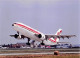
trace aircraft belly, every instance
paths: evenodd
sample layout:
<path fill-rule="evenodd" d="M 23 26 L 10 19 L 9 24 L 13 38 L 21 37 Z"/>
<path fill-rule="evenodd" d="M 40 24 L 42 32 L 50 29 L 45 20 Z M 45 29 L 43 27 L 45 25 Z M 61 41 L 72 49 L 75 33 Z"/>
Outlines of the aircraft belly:
<path fill-rule="evenodd" d="M 54 43 L 48 40 L 44 40 L 44 44 L 47 45 L 53 45 L 58 44 L 54 42 Z"/>

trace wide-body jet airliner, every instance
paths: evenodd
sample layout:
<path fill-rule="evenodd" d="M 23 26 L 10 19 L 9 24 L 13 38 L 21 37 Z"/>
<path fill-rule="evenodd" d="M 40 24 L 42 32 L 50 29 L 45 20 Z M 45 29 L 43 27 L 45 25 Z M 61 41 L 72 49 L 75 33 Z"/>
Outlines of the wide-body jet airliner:
<path fill-rule="evenodd" d="M 42 46 L 43 44 L 48 45 L 57 45 L 55 44 L 59 43 L 59 39 L 64 38 L 62 39 L 66 38 L 70 39 L 68 38 L 73 37 L 76 35 L 61 35 L 62 29 L 59 29 L 56 33 L 55 35 L 51 35 L 50 33 L 50 35 L 46 34 L 43 34 L 43 33 L 32 28 L 31 27 L 19 22 L 16 22 L 12 24 L 13 27 L 16 32 L 17 30 L 17 34 L 13 35 L 9 35 L 12 37 L 15 37 L 17 39 L 22 39 L 27 38 L 28 40 L 28 44 L 31 44 L 29 43 L 30 39 L 41 42 Z"/>

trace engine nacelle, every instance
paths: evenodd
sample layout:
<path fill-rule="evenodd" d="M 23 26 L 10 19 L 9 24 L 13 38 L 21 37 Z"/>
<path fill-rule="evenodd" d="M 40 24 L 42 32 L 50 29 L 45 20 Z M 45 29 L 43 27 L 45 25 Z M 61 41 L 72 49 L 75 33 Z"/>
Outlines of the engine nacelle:
<path fill-rule="evenodd" d="M 15 34 L 14 37 L 17 38 L 18 38 L 19 35 Z"/>
<path fill-rule="evenodd" d="M 36 35 L 39 39 L 40 38 L 43 36 L 41 34 L 35 34 L 35 37 Z"/>
<path fill-rule="evenodd" d="M 41 38 L 43 36 L 40 34 L 38 34 L 38 38 Z"/>
<path fill-rule="evenodd" d="M 45 39 L 45 35 L 43 34 L 36 34 L 34 35 L 43 40 Z"/>
<path fill-rule="evenodd" d="M 14 37 L 17 39 L 21 39 L 25 37 L 23 35 L 19 35 L 15 34 Z"/>

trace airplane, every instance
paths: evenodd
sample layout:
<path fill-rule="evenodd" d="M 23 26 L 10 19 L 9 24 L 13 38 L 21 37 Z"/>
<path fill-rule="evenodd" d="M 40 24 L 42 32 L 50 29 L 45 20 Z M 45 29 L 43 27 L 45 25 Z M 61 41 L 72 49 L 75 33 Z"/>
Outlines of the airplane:
<path fill-rule="evenodd" d="M 75 37 L 77 35 L 60 35 L 62 31 L 62 29 L 59 29 L 55 35 L 48 34 L 47 36 L 47 34 L 43 34 L 43 33 L 32 28 L 31 27 L 19 22 L 16 22 L 12 24 L 14 30 L 18 32 L 16 33 L 18 34 L 12 35 L 9 36 L 16 38 L 17 39 L 22 39 L 27 38 L 28 39 L 28 43 L 26 44 L 30 45 L 29 41 L 30 43 L 30 39 L 37 41 L 38 41 L 42 44 L 40 45 L 54 45 L 58 43 L 59 43 L 59 39 L 61 38 L 65 39 L 63 38 L 68 38 L 68 39 L 72 37 Z"/>

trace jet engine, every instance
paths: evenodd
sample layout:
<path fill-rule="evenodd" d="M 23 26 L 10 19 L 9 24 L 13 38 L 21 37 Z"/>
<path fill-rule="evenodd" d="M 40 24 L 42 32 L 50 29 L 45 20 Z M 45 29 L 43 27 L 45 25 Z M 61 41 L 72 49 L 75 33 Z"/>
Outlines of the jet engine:
<path fill-rule="evenodd" d="M 13 36 L 17 39 L 24 39 L 24 37 L 25 36 L 16 34 Z"/>
<path fill-rule="evenodd" d="M 43 36 L 40 34 L 38 34 L 38 38 L 41 38 Z"/>
<path fill-rule="evenodd" d="M 35 37 L 36 35 L 39 39 L 40 38 L 43 36 L 41 34 L 35 34 Z"/>
<path fill-rule="evenodd" d="M 43 34 L 35 34 L 35 36 L 43 40 L 45 39 L 45 35 Z"/>

